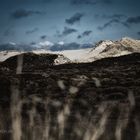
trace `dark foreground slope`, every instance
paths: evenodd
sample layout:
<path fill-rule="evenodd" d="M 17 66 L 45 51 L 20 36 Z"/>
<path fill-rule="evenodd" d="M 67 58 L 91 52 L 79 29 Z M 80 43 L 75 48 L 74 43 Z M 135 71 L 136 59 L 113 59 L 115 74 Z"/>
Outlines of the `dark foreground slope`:
<path fill-rule="evenodd" d="M 46 61 L 34 58 L 30 55 L 21 57 L 13 57 L 0 64 L 0 140 L 68 140 L 139 140 L 140 136 L 139 132 L 140 128 L 140 53 L 135 53 L 133 54 L 116 58 L 108 58 L 97 61 L 93 63 L 69 64 L 53 66 L 53 59 L 51 56 L 51 62 L 49 54 L 45 59 Z M 19 60 L 19 58 L 24 60 Z"/>

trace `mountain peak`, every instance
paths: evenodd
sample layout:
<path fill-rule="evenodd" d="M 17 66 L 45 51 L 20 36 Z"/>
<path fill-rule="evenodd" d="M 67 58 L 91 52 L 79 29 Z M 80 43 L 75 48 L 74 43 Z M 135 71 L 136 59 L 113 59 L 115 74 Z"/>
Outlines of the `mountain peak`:
<path fill-rule="evenodd" d="M 120 40 L 116 41 L 107 40 L 103 41 L 105 40 L 99 41 L 99 42 L 95 44 L 94 48 L 90 51 L 89 52 L 85 59 L 85 60 L 94 61 L 98 59 L 104 58 L 107 57 L 113 57 L 129 54 L 135 52 L 140 52 L 140 40 L 136 40 L 129 37 L 125 37 Z"/>

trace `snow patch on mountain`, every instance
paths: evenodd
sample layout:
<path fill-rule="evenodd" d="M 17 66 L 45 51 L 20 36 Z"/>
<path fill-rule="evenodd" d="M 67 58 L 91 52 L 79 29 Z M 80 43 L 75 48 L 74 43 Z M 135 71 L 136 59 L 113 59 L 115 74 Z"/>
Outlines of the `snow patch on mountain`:
<path fill-rule="evenodd" d="M 58 65 L 62 64 L 71 63 L 71 60 L 64 56 L 60 54 L 57 55 L 59 56 L 55 59 L 54 64 L 54 65 Z"/>
<path fill-rule="evenodd" d="M 85 49 L 71 50 L 58 51 L 52 52 L 58 54 L 63 54 L 64 56 L 68 58 L 73 62 L 78 62 L 82 60 L 84 59 L 82 58 L 85 58 L 88 54 L 91 49 L 92 48 L 87 48 L 89 49 Z"/>
<path fill-rule="evenodd" d="M 24 52 L 18 51 L 0 51 L 0 62 L 2 62 L 9 58 L 10 57 L 23 53 Z"/>

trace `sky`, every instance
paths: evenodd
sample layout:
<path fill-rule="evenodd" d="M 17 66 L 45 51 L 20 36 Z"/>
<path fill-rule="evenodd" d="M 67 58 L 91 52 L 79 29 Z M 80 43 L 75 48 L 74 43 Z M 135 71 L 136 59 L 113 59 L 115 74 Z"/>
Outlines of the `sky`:
<path fill-rule="evenodd" d="M 73 42 L 82 43 L 89 43 L 96 42 L 100 40 L 117 40 L 125 36 L 134 38 L 139 40 L 140 36 L 140 0 L 0 0 L 0 45 L 9 42 L 21 43 L 28 44 L 32 44 L 45 41 L 49 41 L 54 43 L 61 42 L 69 43 Z"/>

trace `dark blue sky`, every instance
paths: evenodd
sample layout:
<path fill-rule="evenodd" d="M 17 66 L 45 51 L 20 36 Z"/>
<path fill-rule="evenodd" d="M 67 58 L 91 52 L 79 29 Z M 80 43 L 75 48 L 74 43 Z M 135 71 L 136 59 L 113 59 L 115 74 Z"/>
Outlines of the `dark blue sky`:
<path fill-rule="evenodd" d="M 24 43 L 28 43 L 35 42 L 37 43 L 46 40 L 53 42 L 60 42 L 58 41 L 84 43 L 95 42 L 99 40 L 106 39 L 111 39 L 116 40 L 121 38 L 125 36 L 136 38 L 140 38 L 140 0 L 0 0 L 0 44 L 9 42 Z"/>

